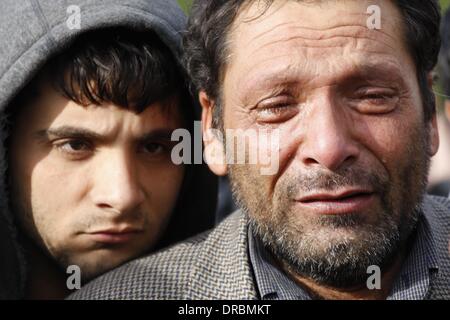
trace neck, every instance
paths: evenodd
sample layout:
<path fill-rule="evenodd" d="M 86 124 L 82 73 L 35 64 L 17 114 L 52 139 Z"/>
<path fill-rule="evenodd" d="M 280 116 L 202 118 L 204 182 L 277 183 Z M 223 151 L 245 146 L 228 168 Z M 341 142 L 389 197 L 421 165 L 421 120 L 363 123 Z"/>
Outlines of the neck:
<path fill-rule="evenodd" d="M 66 282 L 66 275 L 56 263 L 52 259 L 42 252 L 42 249 L 28 241 L 25 247 L 28 257 L 29 268 L 27 285 L 26 286 L 26 299 L 35 300 L 55 300 L 63 299 L 71 292 L 67 289 Z"/>
<path fill-rule="evenodd" d="M 382 272 L 380 284 L 381 284 L 380 289 L 369 289 L 366 283 L 357 286 L 346 288 L 336 288 L 318 283 L 310 279 L 297 274 L 292 271 L 287 266 L 283 265 L 283 270 L 300 286 L 310 293 L 310 295 L 319 299 L 332 300 L 385 300 L 388 296 L 392 288 L 392 286 L 396 277 L 400 272 L 403 261 L 403 255 L 400 255 L 391 265 L 389 269 Z"/>
<path fill-rule="evenodd" d="M 310 292 L 312 296 L 318 297 L 322 299 L 331 300 L 385 300 L 388 296 L 392 288 L 392 286 L 396 277 L 400 272 L 403 260 L 403 257 L 398 257 L 388 270 L 381 273 L 380 289 L 368 289 L 366 282 L 353 287 L 343 288 L 336 288 L 319 284 L 308 278 L 290 273 L 296 282 Z"/>

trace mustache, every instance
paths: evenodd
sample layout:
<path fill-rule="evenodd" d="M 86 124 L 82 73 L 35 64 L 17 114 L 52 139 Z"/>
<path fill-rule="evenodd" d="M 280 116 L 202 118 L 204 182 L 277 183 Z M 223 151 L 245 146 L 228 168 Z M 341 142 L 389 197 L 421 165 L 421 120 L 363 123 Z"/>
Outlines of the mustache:
<path fill-rule="evenodd" d="M 355 187 L 369 189 L 374 192 L 385 193 L 389 188 L 389 182 L 388 177 L 378 172 L 371 172 L 364 168 L 358 167 L 347 167 L 334 172 L 321 170 L 304 174 L 299 177 L 290 178 L 285 183 L 283 190 L 286 190 L 289 197 L 296 197 L 297 195 L 315 191 L 322 191 L 333 192 L 346 187 Z"/>

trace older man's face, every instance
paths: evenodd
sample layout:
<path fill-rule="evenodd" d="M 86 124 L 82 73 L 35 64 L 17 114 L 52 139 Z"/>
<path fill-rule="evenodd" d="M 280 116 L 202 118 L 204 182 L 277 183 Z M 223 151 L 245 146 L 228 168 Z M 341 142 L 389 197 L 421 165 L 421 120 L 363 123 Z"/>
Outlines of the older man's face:
<path fill-rule="evenodd" d="M 389 1 L 375 1 L 381 8 L 382 21 L 380 31 L 367 28 L 367 9 L 374 1 L 326 1 L 319 5 L 297 1 L 276 1 L 262 16 L 258 1 L 242 10 L 235 21 L 230 36 L 230 56 L 224 75 L 222 100 L 225 128 L 280 130 L 279 152 L 280 164 L 278 174 L 271 176 L 262 176 L 257 165 L 230 165 L 230 171 L 234 191 L 250 216 L 257 231 L 274 253 L 298 273 L 322 283 L 338 286 L 349 286 L 363 281 L 368 266 L 375 264 L 387 269 L 411 231 L 417 219 L 418 207 L 425 187 L 429 157 L 437 151 L 438 141 L 434 121 L 425 122 L 423 109 L 414 62 L 407 48 L 400 11 Z"/>

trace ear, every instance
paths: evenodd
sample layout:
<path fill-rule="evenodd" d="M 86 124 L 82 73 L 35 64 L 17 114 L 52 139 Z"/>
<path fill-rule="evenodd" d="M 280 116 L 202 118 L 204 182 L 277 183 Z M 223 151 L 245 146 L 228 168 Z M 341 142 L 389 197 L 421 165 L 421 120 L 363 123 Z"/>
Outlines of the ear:
<path fill-rule="evenodd" d="M 433 72 L 429 72 L 427 76 L 427 80 L 429 88 L 433 88 L 433 86 L 435 83 L 435 73 Z"/>
<path fill-rule="evenodd" d="M 444 104 L 446 118 L 447 118 L 450 123 L 450 100 L 445 99 L 447 100 L 445 100 L 445 106 Z"/>
<path fill-rule="evenodd" d="M 199 101 L 202 108 L 202 131 L 205 148 L 204 157 L 207 164 L 212 172 L 219 176 L 225 176 L 227 173 L 226 157 L 222 133 L 217 129 L 213 128 L 213 113 L 215 106 L 215 102 L 209 98 L 209 96 L 203 91 L 199 91 Z"/>
<path fill-rule="evenodd" d="M 439 148 L 439 143 L 440 145 L 438 126 L 437 121 L 437 117 L 436 112 L 432 117 L 431 121 L 429 122 L 430 130 L 430 146 L 429 150 L 430 156 L 434 156 L 437 152 Z M 427 80 L 429 88 L 432 88 L 434 83 L 434 73 L 429 71 L 428 75 Z"/>
<path fill-rule="evenodd" d="M 434 114 L 429 124 L 430 126 L 430 156 L 434 156 L 437 152 L 439 148 L 439 144 L 440 144 L 438 127 L 437 120 L 437 116 L 438 115 Z"/>

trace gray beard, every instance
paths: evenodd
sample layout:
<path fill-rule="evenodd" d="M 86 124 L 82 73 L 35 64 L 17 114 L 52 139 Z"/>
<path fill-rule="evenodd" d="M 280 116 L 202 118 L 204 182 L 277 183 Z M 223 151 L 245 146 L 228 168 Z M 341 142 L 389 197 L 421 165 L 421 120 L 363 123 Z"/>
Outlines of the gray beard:
<path fill-rule="evenodd" d="M 416 208 L 406 221 L 400 222 L 405 228 L 400 229 L 389 214 L 382 215 L 385 219 L 380 226 L 372 227 L 359 224 L 357 215 L 348 215 L 344 217 L 335 217 L 323 223 L 329 226 L 333 225 L 337 228 L 360 228 L 357 239 L 353 240 L 345 239 L 341 241 L 330 241 L 322 250 L 316 250 L 313 236 L 304 235 L 301 231 L 294 230 L 288 225 L 282 225 L 271 227 L 250 217 L 250 223 L 251 229 L 264 245 L 290 272 L 310 279 L 319 284 L 339 288 L 350 288 L 365 283 L 368 277 L 367 268 L 373 265 L 379 266 L 382 271 L 389 269 L 401 249 L 405 246 L 408 239 L 415 227 L 421 210 Z"/>
<path fill-rule="evenodd" d="M 399 189 L 398 199 L 389 199 L 392 186 L 389 180 L 385 177 L 368 176 L 363 169 L 354 172 L 343 170 L 340 175 L 332 175 L 328 177 L 303 177 L 302 182 L 287 182 L 291 185 L 282 186 L 277 196 L 280 207 L 274 208 L 271 202 L 259 194 L 257 181 L 252 181 L 252 177 L 230 166 L 231 186 L 236 201 L 249 218 L 249 222 L 253 231 L 269 251 L 292 273 L 310 279 L 319 284 L 336 288 L 348 288 L 365 284 L 368 278 L 367 267 L 374 265 L 379 266 L 382 272 L 386 272 L 398 256 L 404 250 L 416 227 L 421 213 L 421 203 L 426 189 L 430 158 L 427 152 L 428 135 L 410 148 L 411 162 L 400 172 L 401 184 L 395 187 Z M 295 215 L 287 204 L 291 192 L 299 188 L 299 184 L 304 183 L 303 188 L 321 187 L 327 189 L 342 185 L 351 185 L 359 180 L 368 182 L 380 192 L 381 210 L 377 215 L 377 223 L 369 224 L 356 213 L 343 216 L 329 216 L 317 217 L 313 228 L 308 230 L 295 219 Z M 321 234 L 326 240 L 318 245 L 320 232 L 324 228 L 351 231 L 356 237 L 327 237 L 326 231 Z M 245 188 L 242 184 L 244 177 L 252 188 Z M 257 192 L 252 195 L 247 192 Z"/>

